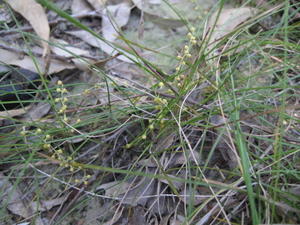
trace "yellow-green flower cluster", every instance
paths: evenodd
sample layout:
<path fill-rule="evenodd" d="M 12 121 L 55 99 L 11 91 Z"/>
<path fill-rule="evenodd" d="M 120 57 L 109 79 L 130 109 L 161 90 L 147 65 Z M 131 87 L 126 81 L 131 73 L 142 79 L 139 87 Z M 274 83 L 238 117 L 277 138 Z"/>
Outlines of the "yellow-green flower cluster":
<path fill-rule="evenodd" d="M 64 95 L 69 92 L 66 90 L 68 89 L 64 88 L 63 83 L 60 79 L 59 81 L 58 79 L 57 84 L 59 87 L 56 88 L 56 90 L 60 95 L 60 97 L 56 98 L 55 97 L 55 102 L 58 103 L 62 104 L 61 105 L 58 111 L 58 113 L 63 115 L 63 120 L 64 122 L 68 122 L 68 119 L 66 115 L 67 106 L 66 103 L 68 102 L 68 98 Z"/>
<path fill-rule="evenodd" d="M 142 140 L 146 140 L 147 136 L 147 134 L 145 133 L 143 134 L 142 134 L 141 138 Z"/>
<path fill-rule="evenodd" d="M 42 139 L 43 143 L 42 148 L 46 150 L 51 150 L 51 144 L 49 143 L 49 139 L 50 140 L 52 139 L 51 135 L 48 134 L 43 136 L 43 141 Z M 35 133 L 38 134 L 42 133 L 42 130 L 39 128 L 38 128 Z"/>
<path fill-rule="evenodd" d="M 176 86 L 179 88 L 183 87 L 185 78 L 186 76 L 183 74 L 176 76 L 175 81 Z"/>
<path fill-rule="evenodd" d="M 187 36 L 189 40 L 189 44 L 185 45 L 181 54 L 177 55 L 177 57 L 175 57 L 179 60 L 179 64 L 176 68 L 176 72 L 179 73 L 179 72 L 185 64 L 186 66 L 186 61 L 187 59 L 192 57 L 192 55 L 190 51 L 192 45 L 198 44 L 195 36 L 195 28 L 191 26 L 190 31 L 187 35 Z M 179 74 L 175 79 L 177 87 L 179 87 L 179 88 L 183 86 L 183 84 L 182 80 L 184 79 L 183 77 L 179 77 Z"/>
<path fill-rule="evenodd" d="M 159 82 L 158 84 L 159 88 L 160 88 L 164 87 L 164 83 L 163 82 Z"/>
<path fill-rule="evenodd" d="M 84 178 L 79 179 L 75 179 L 74 182 L 78 184 L 79 183 L 83 182 L 84 185 L 87 185 L 88 183 L 88 181 L 91 177 L 92 176 L 88 174 L 83 177 Z"/>
<path fill-rule="evenodd" d="M 194 45 L 197 44 L 197 39 L 196 41 L 195 32 L 196 30 L 193 26 L 192 28 L 191 26 L 190 31 L 187 35 L 189 39 L 190 43 L 190 44 Z"/>
<path fill-rule="evenodd" d="M 56 148 L 58 149 L 52 149 L 53 154 L 52 152 L 51 158 L 55 159 L 53 160 L 57 160 L 61 163 L 59 163 L 60 167 L 62 167 L 68 169 L 71 173 L 75 172 L 76 168 L 78 170 L 83 170 L 82 166 L 78 166 L 76 165 L 73 157 L 71 156 L 66 156 L 61 148 Z M 75 179 L 75 183 L 79 183 L 83 182 L 85 185 L 88 184 L 88 179 L 92 178 L 91 177 L 91 175 L 85 175 L 81 180 L 77 179 Z M 84 171 L 84 174 L 86 174 L 86 171 Z"/>
<path fill-rule="evenodd" d="M 72 164 L 73 160 L 74 161 L 72 157 L 70 156 L 66 156 L 63 154 L 63 150 L 60 148 L 56 149 L 54 149 L 52 154 L 51 157 L 52 158 L 56 160 L 60 161 L 60 166 L 65 168 L 69 168 L 70 173 L 71 172 L 74 172 L 75 168 Z"/>
<path fill-rule="evenodd" d="M 61 96 L 59 98 L 55 98 L 55 102 L 57 103 L 61 103 L 61 107 L 58 111 L 59 114 L 64 114 L 64 120 L 68 120 L 67 119 L 65 115 L 65 113 L 67 109 L 66 101 L 67 103 L 68 99 L 68 98 L 63 95 L 68 92 L 66 88 L 64 88 L 63 83 L 60 79 L 58 82 L 57 80 L 57 85 L 60 87 L 56 88 L 56 90 L 59 94 L 60 93 Z"/>
<path fill-rule="evenodd" d="M 30 135 L 38 136 L 41 141 L 42 141 L 41 144 L 41 148 L 46 150 L 50 150 L 51 148 L 51 144 L 47 142 L 52 138 L 51 135 L 47 134 L 45 134 L 41 128 L 37 128 L 36 130 L 32 131 L 27 131 L 25 126 L 23 126 L 21 131 L 20 134 L 22 137 L 26 137 L 27 134 L 32 134 Z"/>
<path fill-rule="evenodd" d="M 154 130 L 154 126 L 152 122 L 151 125 L 150 123 L 148 127 L 150 130 Z"/>
<path fill-rule="evenodd" d="M 167 105 L 168 101 L 165 99 L 159 97 L 155 97 L 154 100 L 154 101 L 157 105 L 156 104 L 155 109 L 160 110 L 162 109 L 164 105 Z"/>
<path fill-rule="evenodd" d="M 24 127 L 23 125 L 22 130 L 20 133 L 21 136 L 24 137 L 25 137 L 27 133 L 25 125 Z"/>

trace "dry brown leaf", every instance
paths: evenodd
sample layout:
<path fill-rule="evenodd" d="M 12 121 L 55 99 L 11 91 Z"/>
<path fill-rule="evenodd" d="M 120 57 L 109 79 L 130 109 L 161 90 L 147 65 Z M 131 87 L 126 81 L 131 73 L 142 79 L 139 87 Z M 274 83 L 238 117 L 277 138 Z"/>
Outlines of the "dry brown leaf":
<path fill-rule="evenodd" d="M 54 53 L 60 56 L 69 57 L 74 57 L 78 56 L 89 55 L 89 53 L 87 50 L 83 50 L 75 47 L 70 46 L 66 41 L 59 39 L 51 39 L 55 45 L 56 46 L 52 46 L 51 49 Z"/>
<path fill-rule="evenodd" d="M 8 117 L 11 117 L 9 118 L 22 115 L 26 113 L 31 106 L 26 106 L 28 107 L 17 109 L 9 110 L 0 112 L 0 120 L 2 120 Z"/>
<path fill-rule="evenodd" d="M 51 40 L 55 45 L 51 46 L 51 50 L 57 55 L 65 57 L 71 57 L 72 62 L 75 64 L 78 69 L 82 70 L 86 70 L 88 69 L 90 64 L 93 63 L 92 60 L 85 59 L 81 59 L 80 56 L 90 56 L 89 52 L 87 50 L 83 50 L 72 46 L 65 41 L 60 39 L 51 39 Z"/>
<path fill-rule="evenodd" d="M 146 219 L 146 213 L 143 207 L 139 206 L 133 208 L 133 213 L 131 217 L 130 216 L 128 224 L 135 225 L 147 224 Z"/>
<path fill-rule="evenodd" d="M 171 181 L 173 186 L 177 189 L 180 189 L 182 187 L 183 183 L 184 182 L 173 180 L 174 177 L 174 179 L 178 178 L 178 175 L 174 176 L 175 175 L 165 175 L 169 178 L 167 179 L 159 179 L 159 181 L 165 184 L 170 185 L 170 181 Z"/>
<path fill-rule="evenodd" d="M 24 199 L 23 194 L 19 188 L 11 183 L 8 178 L 1 173 L 0 174 L 0 189 L 2 190 L 6 190 L 2 193 L 0 201 L 7 207 L 7 209 L 10 211 L 14 214 L 20 216 L 24 218 L 28 218 L 32 216 L 34 214 L 34 210 L 32 209 L 30 204 L 26 204 Z M 43 224 L 42 220 L 38 215 L 35 219 L 35 224 L 39 225 Z"/>
<path fill-rule="evenodd" d="M 12 17 L 9 10 L 8 9 L 5 5 L 1 5 L 0 10 L 0 23 L 2 23 L 3 25 L 4 22 L 8 24 L 12 21 Z"/>
<path fill-rule="evenodd" d="M 55 206 L 62 204 L 65 200 L 67 198 L 63 197 L 62 197 L 50 200 L 42 200 L 38 202 L 29 202 L 27 205 L 26 201 L 23 196 L 24 196 L 22 192 L 19 188 L 14 186 L 8 179 L 8 177 L 4 176 L 1 172 L 0 175 L 0 186 L 1 190 L 5 190 L 5 191 L 2 195 L 2 199 L 0 199 L 6 202 L 2 202 L 8 205 L 7 206 L 7 207 L 11 212 L 24 218 L 27 218 L 31 216 L 37 212 L 43 212 L 49 210 Z"/>
<path fill-rule="evenodd" d="M 183 195 L 185 196 L 180 199 L 184 202 L 185 205 L 191 205 L 189 204 L 198 205 L 206 199 L 210 198 L 212 196 L 206 195 L 207 196 L 203 195 L 202 197 L 199 196 L 200 194 L 197 190 L 191 187 L 185 189 L 180 192 L 181 195 Z"/>
<path fill-rule="evenodd" d="M 157 162 L 152 158 L 154 157 L 150 157 L 150 158 L 138 161 L 137 164 L 142 166 L 151 167 L 155 168 L 158 167 Z"/>
<path fill-rule="evenodd" d="M 44 10 L 40 4 L 39 4 L 34 0 L 9 0 L 8 2 L 13 9 L 14 10 L 19 13 L 30 23 L 34 30 L 42 40 L 42 45 L 44 49 L 43 53 L 44 57 L 46 53 L 48 49 L 48 45 L 47 41 L 49 40 L 50 30 L 47 17 Z"/>
<path fill-rule="evenodd" d="M 221 135 L 222 137 L 219 141 L 217 145 L 217 148 L 221 153 L 223 157 L 228 164 L 230 168 L 236 168 L 236 167 L 238 164 L 238 157 L 233 150 L 230 143 L 229 133 L 223 130 L 227 127 L 225 125 L 221 126 L 220 125 L 224 124 L 228 122 L 227 118 L 222 117 L 224 116 L 219 115 L 215 115 L 210 118 L 210 120 L 211 124 L 215 126 L 220 126 L 216 130 L 216 137 L 215 137 L 217 140 L 217 136 Z"/>
<path fill-rule="evenodd" d="M 107 54 L 113 56 L 117 54 L 118 52 L 112 47 L 100 39 L 99 39 L 90 33 L 86 31 L 82 30 L 77 30 L 79 31 L 71 31 L 65 32 L 76 37 L 82 40 L 92 46 L 100 49 Z M 133 62 L 126 57 L 122 55 L 120 55 L 116 57 L 117 59 L 126 62 L 131 63 Z M 124 54 L 128 54 L 126 53 L 124 52 Z M 120 52 L 122 52 L 121 49 Z"/>
<path fill-rule="evenodd" d="M 79 15 L 87 13 L 92 11 L 92 9 L 89 5 L 85 0 L 73 0 L 71 8 L 72 11 L 72 15 Z"/>
<path fill-rule="evenodd" d="M 205 13 L 219 1 L 215 0 L 170 0 L 166 1 L 162 0 L 132 0 L 136 7 L 143 11 L 147 19 L 149 18 L 151 21 L 169 28 L 172 27 L 177 27 L 185 25 L 182 20 L 178 15 L 184 15 L 185 19 L 191 22 L 192 20 L 199 21 L 199 16 L 201 20 L 201 16 L 206 14 Z M 201 6 L 196 9 L 194 5 Z"/>
<path fill-rule="evenodd" d="M 179 165 L 183 165 L 187 164 L 187 160 L 188 161 L 193 163 L 195 160 L 196 159 L 199 163 L 200 159 L 200 154 L 196 151 L 193 150 L 192 154 L 190 151 L 189 151 L 185 153 L 178 153 L 174 155 L 171 159 L 171 163 L 170 161 L 169 166 L 174 167 L 172 166 Z"/>
<path fill-rule="evenodd" d="M 88 44 L 94 47 L 99 48 L 100 48 L 100 50 L 103 43 L 104 42 L 100 39 L 99 39 L 87 31 L 83 30 L 79 30 L 75 31 L 67 31 L 65 32 L 76 37 L 82 40 Z"/>
<path fill-rule="evenodd" d="M 155 180 L 145 177 L 141 179 L 138 184 L 131 189 L 124 195 L 118 197 L 122 197 L 122 203 L 131 205 L 132 206 L 140 205 L 145 206 L 149 200 L 150 198 L 145 196 L 150 196 L 154 193 L 156 184 L 157 183 Z"/>
<path fill-rule="evenodd" d="M 160 225 L 175 225 L 177 224 L 173 224 L 171 223 L 173 219 L 173 218 L 172 214 L 168 214 L 163 217 L 162 218 L 159 224 Z"/>
<path fill-rule="evenodd" d="M 118 29 L 126 25 L 128 22 L 130 15 L 131 9 L 131 5 L 126 2 L 115 5 L 106 6 L 108 7 L 103 11 L 102 22 L 102 32 L 103 36 L 106 40 L 111 42 L 115 41 L 118 36 Z"/>
<path fill-rule="evenodd" d="M 103 11 L 102 16 L 102 34 L 104 39 L 112 43 L 117 39 L 118 35 L 118 29 L 126 25 L 129 19 L 131 9 L 131 5 L 127 2 L 114 5 L 107 6 Z M 85 31 L 78 31 L 69 33 L 80 38 L 91 45 L 99 48 L 103 51 L 109 55 L 113 56 L 119 53 L 113 47 L 89 33 Z M 132 62 L 127 57 L 121 55 L 116 58 L 123 61 Z M 118 51 L 123 52 L 122 49 Z M 126 54 L 126 52 L 123 53 Z M 97 2 L 99 1 L 94 1 Z"/>
<path fill-rule="evenodd" d="M 121 28 L 127 24 L 130 16 L 131 6 L 128 2 L 124 2 L 119 4 L 107 6 L 103 11 L 102 16 L 102 34 L 104 39 L 112 43 L 117 40 L 119 30 L 117 30 Z M 110 45 L 86 31 L 81 30 L 77 31 L 66 32 L 77 37 L 81 39 L 92 46 L 100 49 L 109 55 L 113 56 L 119 53 L 118 51 L 126 55 L 126 52 L 119 49 L 117 51 Z M 122 55 L 115 57 L 118 59 L 127 62 L 131 63 L 133 62 L 126 57 Z M 91 5 L 93 5 L 97 10 L 100 6 L 94 6 L 100 3 L 96 0 L 94 1 L 89 1 Z M 99 1 L 102 2 L 104 1 Z"/>
<path fill-rule="evenodd" d="M 37 57 L 35 58 L 36 62 L 39 67 L 39 70 L 37 70 L 36 65 L 31 57 L 27 56 L 20 58 L 20 54 L 19 53 L 15 53 L 11 51 L 0 49 L 0 61 L 5 64 L 18 66 L 25 69 L 38 73 L 45 70 L 45 63 L 43 59 Z M 51 63 L 48 72 L 50 74 L 59 72 L 66 69 L 73 69 L 74 65 L 56 60 L 51 60 Z"/>
<path fill-rule="evenodd" d="M 228 34 L 233 31 L 236 27 L 255 15 L 257 11 L 256 9 L 249 7 L 243 7 L 239 8 L 231 8 L 223 9 L 220 14 L 216 23 L 216 20 L 219 12 L 215 12 L 209 20 L 207 28 L 207 32 L 210 28 L 211 32 L 211 37 L 209 41 L 209 44 L 208 51 L 212 49 L 216 45 L 215 41 L 220 39 Z M 215 27 L 212 26 L 215 24 Z"/>
<path fill-rule="evenodd" d="M 120 27 L 121 28 L 127 24 L 129 19 L 131 10 L 131 6 L 128 2 L 124 2 L 116 5 L 112 5 L 108 6 L 103 10 L 102 21 L 102 34 L 105 40 L 106 40 L 112 43 L 117 40 L 119 31 Z M 114 55 L 118 53 L 114 48 L 104 42 L 103 42 L 101 46 L 101 49 L 105 52 L 110 55 Z M 118 58 L 122 60 L 127 62 L 131 62 L 127 58 L 123 56 L 119 56 Z"/>
<path fill-rule="evenodd" d="M 136 206 L 137 204 L 141 205 L 145 205 L 149 199 L 150 198 L 143 198 L 143 196 L 149 196 L 153 193 L 156 182 L 152 179 L 145 177 L 141 178 L 136 184 L 133 184 L 129 182 L 123 182 L 115 181 L 100 185 L 97 189 L 97 190 L 104 189 L 105 191 L 105 195 L 111 197 L 117 197 L 123 200 L 121 200 L 123 204 L 128 204 L 132 206 Z"/>
<path fill-rule="evenodd" d="M 177 215 L 175 218 L 175 216 L 171 218 L 169 222 L 170 222 L 169 225 L 180 225 L 184 223 L 185 219 L 185 217 L 183 216 Z"/>
<path fill-rule="evenodd" d="M 127 192 L 131 185 L 130 183 L 126 182 L 113 181 L 113 182 L 106 183 L 101 185 L 97 188 L 98 190 L 103 189 L 105 190 L 105 194 L 106 196 L 115 197 L 121 194 L 123 194 Z"/>
<path fill-rule="evenodd" d="M 163 136 L 158 140 L 156 145 L 155 146 L 155 151 L 158 152 L 159 152 L 168 148 L 171 146 L 175 139 L 175 135 L 176 134 L 172 133 L 167 136 Z"/>
<path fill-rule="evenodd" d="M 65 197 L 61 197 L 59 198 L 48 200 L 42 200 L 38 202 L 31 202 L 30 205 L 34 213 L 39 211 L 40 212 L 48 211 L 49 210 L 54 207 L 62 204 L 66 199 Z"/>
<path fill-rule="evenodd" d="M 28 121 L 36 121 L 40 119 L 44 116 L 50 111 L 51 107 L 51 105 L 47 102 L 41 102 L 36 105 L 34 104 L 30 109 L 23 120 Z"/>
<path fill-rule="evenodd" d="M 232 31 L 239 25 L 247 20 L 253 16 L 254 16 L 257 10 L 253 8 L 247 7 L 243 7 L 241 8 L 235 8 L 223 9 L 219 16 L 218 20 L 215 26 L 215 28 L 212 32 L 212 34 L 210 42 L 212 42 L 219 39 L 223 37 Z M 208 26 L 211 30 L 217 18 L 218 12 L 217 12 L 212 15 L 212 16 L 209 22 Z"/>
<path fill-rule="evenodd" d="M 119 210 L 116 212 L 115 213 L 113 217 L 114 218 L 112 218 L 108 221 L 102 224 L 105 225 L 112 225 L 116 223 L 121 217 L 123 213 L 124 207 L 122 207 L 121 210 Z"/>
<path fill-rule="evenodd" d="M 101 11 L 104 7 L 107 0 L 87 0 L 95 9 Z"/>

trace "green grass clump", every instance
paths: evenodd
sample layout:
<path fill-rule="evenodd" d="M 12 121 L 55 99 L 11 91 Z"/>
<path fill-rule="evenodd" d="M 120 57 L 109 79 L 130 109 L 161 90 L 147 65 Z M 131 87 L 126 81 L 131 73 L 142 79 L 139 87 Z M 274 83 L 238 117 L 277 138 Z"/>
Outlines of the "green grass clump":
<path fill-rule="evenodd" d="M 58 224 L 77 213 L 84 213 L 91 201 L 98 199 L 101 204 L 114 209 L 105 211 L 112 217 L 116 215 L 120 207 L 124 207 L 124 216 L 131 214 L 137 204 L 141 204 L 149 217 L 156 215 L 161 220 L 169 214 L 180 219 L 181 224 L 250 224 L 300 223 L 299 177 L 300 132 L 299 79 L 299 22 L 294 21 L 294 14 L 299 12 L 299 4 L 285 1 L 281 4 L 272 1 L 267 4 L 275 10 L 257 9 L 257 14 L 237 26 L 228 34 L 213 43 L 210 39 L 216 27 L 206 28 L 207 20 L 197 23 L 184 21 L 187 31 L 177 55 L 168 55 L 129 40 L 120 32 L 120 38 L 127 50 L 111 43 L 120 53 L 132 60 L 135 67 L 144 78 L 145 82 L 111 74 L 101 66 L 89 65 L 89 69 L 96 81 L 87 84 L 83 82 L 65 83 L 60 80 L 52 83 L 45 80 L 39 90 L 40 96 L 33 100 L 49 103 L 51 111 L 36 121 L 5 117 L 12 123 L 2 128 L 10 131 L 0 135 L 1 159 L 1 170 L 8 177 L 15 188 L 23 185 L 29 176 L 29 198 L 33 203 L 39 199 L 56 198 L 63 192 L 74 194 L 74 190 L 81 192 L 52 222 Z M 47 0 L 38 0 L 43 6 L 55 12 L 70 23 L 104 41 L 100 35 Z M 136 47 L 170 58 L 177 62 L 173 68 L 161 67 L 140 54 Z M 226 1 L 220 1 L 213 10 L 221 13 Z M 8 221 L 7 211 L 3 207 L 0 215 Z M 168 206 L 163 209 L 158 207 L 161 200 Z M 254 5 L 252 1 L 245 1 L 244 6 Z M 0 195 L 6 195 L 5 188 L 1 188 Z M 152 202 L 143 202 L 141 196 Z M 273 24 L 265 26 L 271 18 Z M 102 222 L 109 220 L 101 215 Z M 127 198 L 128 193 L 134 200 Z"/>

